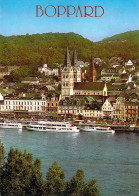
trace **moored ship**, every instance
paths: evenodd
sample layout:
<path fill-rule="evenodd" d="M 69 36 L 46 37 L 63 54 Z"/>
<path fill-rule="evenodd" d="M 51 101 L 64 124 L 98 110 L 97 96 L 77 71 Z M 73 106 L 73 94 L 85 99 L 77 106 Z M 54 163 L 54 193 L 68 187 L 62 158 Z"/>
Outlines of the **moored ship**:
<path fill-rule="evenodd" d="M 68 122 L 59 122 L 43 121 L 37 121 L 39 122 L 30 123 L 27 127 L 28 130 L 34 131 L 38 131 L 53 132 L 77 132 L 81 131 L 75 126 L 73 126 Z"/>
<path fill-rule="evenodd" d="M 22 129 L 22 124 L 21 123 L 11 122 L 0 122 L 0 128 L 5 128 L 10 129 L 8 128 L 12 129 L 10 128 L 14 129 L 14 128 L 18 129 Z"/>
<path fill-rule="evenodd" d="M 85 126 L 81 128 L 81 131 L 92 132 L 99 132 L 110 133 L 114 133 L 116 132 L 109 127 L 104 127 L 90 126 Z"/>

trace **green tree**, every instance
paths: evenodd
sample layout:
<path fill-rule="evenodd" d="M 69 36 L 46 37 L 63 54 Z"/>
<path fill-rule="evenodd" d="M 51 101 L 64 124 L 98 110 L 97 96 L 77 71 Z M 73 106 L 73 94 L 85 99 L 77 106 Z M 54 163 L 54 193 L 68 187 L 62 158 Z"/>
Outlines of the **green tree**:
<path fill-rule="evenodd" d="M 99 192 L 98 188 L 96 184 L 97 181 L 95 180 L 91 180 L 91 181 L 86 183 L 82 189 L 82 191 L 81 196 L 99 196 Z"/>
<path fill-rule="evenodd" d="M 1 172 L 1 195 L 4 196 L 22 196 L 26 195 L 31 196 L 37 196 L 42 195 L 42 184 L 43 186 L 42 174 L 40 171 L 40 160 L 36 159 L 33 163 L 33 157 L 31 153 L 26 153 L 26 151 L 23 153 L 16 149 L 15 151 L 13 148 L 11 148 L 8 154 L 7 160 Z"/>
<path fill-rule="evenodd" d="M 73 176 L 71 180 L 67 183 L 65 194 L 67 196 L 79 196 L 81 193 L 82 189 L 84 185 L 84 179 L 83 181 L 84 177 L 84 173 L 83 170 L 78 170 L 75 175 L 76 176 Z"/>
<path fill-rule="evenodd" d="M 4 153 L 5 153 L 3 144 L 0 140 L 0 168 L 1 168 L 4 162 Z"/>
<path fill-rule="evenodd" d="M 61 167 L 59 166 L 58 166 L 57 162 L 54 162 L 52 166 L 50 167 L 46 176 L 46 178 L 47 182 L 46 180 L 45 191 L 47 196 L 49 195 L 52 196 L 58 195 L 59 196 L 63 195 L 65 189 L 65 185 L 64 176 L 65 178 L 64 174 L 64 171 L 61 171 Z"/>
<path fill-rule="evenodd" d="M 67 184 L 65 194 L 65 196 L 99 196 L 99 192 L 97 187 L 96 184 L 96 180 L 94 180 L 94 179 L 89 182 L 86 183 L 84 180 L 84 171 L 82 170 L 78 170 L 77 172 Z"/>

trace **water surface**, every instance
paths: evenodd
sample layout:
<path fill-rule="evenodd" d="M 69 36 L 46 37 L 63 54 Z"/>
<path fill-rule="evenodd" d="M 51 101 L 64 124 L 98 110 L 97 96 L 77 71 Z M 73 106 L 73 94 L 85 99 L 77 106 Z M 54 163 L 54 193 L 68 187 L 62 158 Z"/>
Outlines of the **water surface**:
<path fill-rule="evenodd" d="M 77 169 L 83 169 L 85 173 L 86 180 L 90 180 L 95 177 L 98 181 L 98 185 L 100 192 L 102 196 L 139 196 L 139 134 L 131 133 L 126 134 L 124 133 L 117 134 L 103 133 L 92 133 L 88 132 L 72 133 L 54 133 L 38 132 L 20 131 L 16 129 L 0 129 L 0 138 L 4 144 L 6 152 L 12 147 L 22 150 L 26 149 L 29 152 L 33 153 L 34 157 L 40 158 L 42 162 L 42 171 L 45 177 L 47 171 L 54 161 L 58 161 L 59 165 L 64 169 L 65 173 L 66 179 L 70 179 L 75 173 Z"/>

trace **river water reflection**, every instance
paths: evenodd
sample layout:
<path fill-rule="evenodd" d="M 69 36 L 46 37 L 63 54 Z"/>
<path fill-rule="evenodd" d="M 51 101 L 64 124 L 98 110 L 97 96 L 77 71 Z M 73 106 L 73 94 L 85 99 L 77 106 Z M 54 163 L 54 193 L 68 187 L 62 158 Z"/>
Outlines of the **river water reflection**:
<path fill-rule="evenodd" d="M 95 177 L 98 181 L 98 185 L 100 192 L 102 196 L 138 196 L 139 194 L 139 134 L 131 133 L 126 134 L 124 133 L 117 134 L 103 133 L 92 133 L 88 132 L 72 133 L 57 133 L 35 132 L 24 131 L 5 129 L 0 129 L 0 138 L 4 144 L 6 152 L 12 147 L 22 150 L 26 149 L 29 152 L 33 153 L 34 157 L 39 157 L 42 161 L 42 171 L 45 177 L 46 173 L 48 169 L 52 164 L 56 160 L 61 165 L 65 172 L 66 179 L 71 178 L 75 173 L 77 169 L 83 169 L 85 172 L 86 180 L 89 180 Z"/>

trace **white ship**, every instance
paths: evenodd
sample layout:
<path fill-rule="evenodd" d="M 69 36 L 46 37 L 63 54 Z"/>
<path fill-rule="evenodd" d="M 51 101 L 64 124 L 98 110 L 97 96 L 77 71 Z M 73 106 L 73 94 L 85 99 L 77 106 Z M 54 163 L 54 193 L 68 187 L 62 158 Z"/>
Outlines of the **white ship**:
<path fill-rule="evenodd" d="M 11 128 L 9 129 L 13 128 L 11 129 L 15 128 L 18 129 L 22 129 L 22 124 L 21 123 L 9 122 L 0 122 L 0 128 L 9 128 L 7 129 Z"/>
<path fill-rule="evenodd" d="M 110 133 L 114 133 L 116 132 L 109 127 L 103 127 L 89 126 L 85 126 L 81 128 L 81 131 L 94 132 L 99 132 Z"/>
<path fill-rule="evenodd" d="M 39 122 L 34 122 L 29 124 L 27 127 L 28 130 L 35 131 L 53 132 L 78 132 L 81 130 L 77 129 L 77 127 L 76 126 L 72 126 L 69 122 L 59 122 L 43 121 L 37 121 Z"/>

